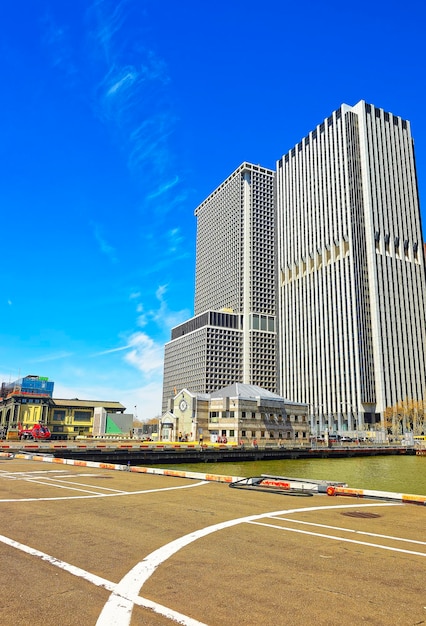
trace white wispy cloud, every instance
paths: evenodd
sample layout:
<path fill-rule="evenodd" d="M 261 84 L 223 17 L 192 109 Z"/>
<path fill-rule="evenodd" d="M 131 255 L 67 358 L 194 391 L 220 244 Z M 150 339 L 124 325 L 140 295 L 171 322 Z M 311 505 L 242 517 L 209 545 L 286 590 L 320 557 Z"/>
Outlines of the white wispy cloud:
<path fill-rule="evenodd" d="M 94 0 L 81 15 L 81 20 L 69 25 L 51 5 L 42 22 L 44 42 L 54 65 L 67 76 L 66 84 L 73 87 L 73 93 L 91 104 L 95 116 L 103 123 L 125 157 L 129 171 L 143 184 L 145 196 L 140 205 L 143 211 L 148 202 L 150 212 L 154 209 L 158 216 L 169 214 L 185 202 L 188 192 L 184 190 L 183 176 L 176 173 L 176 160 L 170 145 L 170 137 L 176 130 L 179 117 L 173 104 L 172 83 L 167 62 L 148 40 L 150 35 L 149 16 L 149 5 L 141 5 L 138 0 Z M 165 200 L 161 203 L 155 202 L 161 195 Z M 138 28 L 134 28 L 136 15 Z M 81 45 L 76 46 L 76 41 L 81 41 Z"/>
<path fill-rule="evenodd" d="M 155 191 L 149 194 L 148 193 L 147 199 L 149 200 L 157 198 L 175 186 L 179 181 L 179 176 L 176 175 L 172 180 L 164 183 L 160 185 L 160 187 Z"/>
<path fill-rule="evenodd" d="M 42 363 L 46 362 L 59 360 L 68 358 L 74 355 L 74 353 L 72 352 L 65 351 L 61 351 L 59 352 L 54 353 L 47 355 L 46 355 L 31 359 L 29 362 L 38 363 Z"/>
<path fill-rule="evenodd" d="M 167 63 L 149 43 L 143 34 L 145 8 L 134 0 L 122 2 L 117 6 L 110 0 L 103 0 L 95 3 L 89 11 L 92 67 L 96 78 L 95 93 L 95 111 L 101 122 L 105 124 L 125 156 L 129 170 L 144 186 L 145 195 L 140 204 L 142 211 L 147 210 L 162 218 L 184 202 L 187 194 L 182 191 L 183 179 L 175 170 L 175 159 L 170 144 L 170 137 L 176 130 L 178 121 L 170 88 L 171 82 Z M 137 37 L 130 36 L 133 11 L 137 11 L 140 28 Z M 157 201 L 162 197 L 161 207 Z M 150 17 L 146 14 L 147 26 Z"/>
<path fill-rule="evenodd" d="M 89 7 L 88 14 L 95 22 L 95 27 L 90 32 L 91 36 L 102 49 L 105 57 L 107 60 L 111 57 L 110 50 L 114 37 L 120 33 L 126 21 L 126 15 L 125 8 L 129 4 L 128 0 L 124 0 L 114 3 L 107 0 L 97 0 Z"/>
<path fill-rule="evenodd" d="M 184 309 L 176 311 L 171 309 L 170 308 L 167 301 L 166 296 L 168 288 L 167 285 L 161 285 L 157 288 L 156 297 L 160 304 L 159 308 L 156 311 L 152 311 L 152 317 L 155 322 L 165 330 L 168 331 L 173 327 L 181 323 L 191 315 L 188 309 Z"/>
<path fill-rule="evenodd" d="M 167 237 L 169 244 L 169 252 L 174 252 L 178 250 L 182 243 L 184 238 L 182 236 L 180 228 L 173 228 L 167 232 Z"/>
<path fill-rule="evenodd" d="M 110 260 L 112 262 L 116 264 L 117 260 L 115 248 L 108 243 L 101 232 L 100 226 L 92 222 L 93 233 L 94 231 L 94 236 L 97 242 L 102 253 L 106 255 Z"/>
<path fill-rule="evenodd" d="M 123 345 L 125 346 L 122 346 L 97 352 L 92 355 L 93 357 L 97 357 L 111 354 L 129 349 L 132 346 L 128 345 Z"/>
<path fill-rule="evenodd" d="M 136 295 L 143 296 L 137 292 L 132 292 L 128 298 L 135 301 L 135 307 L 137 315 L 136 323 L 139 328 L 154 324 L 154 329 L 150 332 L 144 332 L 138 331 L 122 337 L 124 340 L 123 345 L 94 353 L 92 357 L 106 356 L 121 352 L 126 352 L 124 360 L 146 375 L 155 372 L 162 372 L 163 364 L 164 340 L 172 328 L 189 317 L 190 313 L 187 309 L 177 311 L 171 310 L 166 299 L 167 285 L 159 285 L 156 291 L 155 296 L 159 306 L 145 309 L 143 302 L 136 299 Z M 154 339 L 152 335 L 159 336 L 159 339 Z"/>
<path fill-rule="evenodd" d="M 71 34 L 69 29 L 66 25 L 58 23 L 52 13 L 48 11 L 41 20 L 42 36 L 43 42 L 49 56 L 51 66 L 59 70 L 66 76 L 69 83 L 74 85 L 78 75 L 77 64 L 74 56 L 73 47 L 71 43 Z"/>
<path fill-rule="evenodd" d="M 163 359 L 164 347 L 162 343 L 155 342 L 151 337 L 144 333 L 140 332 L 136 332 L 130 337 L 129 341 L 130 349 L 125 356 L 125 360 L 145 375 L 162 372 L 163 366 Z"/>
<path fill-rule="evenodd" d="M 152 50 L 147 50 L 145 53 L 145 62 L 141 64 L 141 75 L 145 80 L 152 81 L 158 81 L 164 85 L 168 84 L 170 81 L 167 64 Z"/>
<path fill-rule="evenodd" d="M 154 174 L 154 178 L 149 182 L 152 186 L 157 180 L 161 181 L 166 167 L 170 162 L 169 148 L 167 144 L 167 140 L 174 130 L 173 117 L 170 112 L 164 112 L 159 111 L 152 112 L 150 116 L 145 119 L 132 129 L 129 135 L 128 146 L 129 151 L 128 162 L 130 170 L 137 172 L 143 172 L 146 167 Z M 148 199 L 150 194 L 146 194 Z"/>
<path fill-rule="evenodd" d="M 121 68 L 119 72 L 121 74 L 116 77 L 113 83 L 106 92 L 106 96 L 115 96 L 121 90 L 128 88 L 130 88 L 137 79 L 138 75 L 134 68 L 129 67 L 127 68 Z"/>

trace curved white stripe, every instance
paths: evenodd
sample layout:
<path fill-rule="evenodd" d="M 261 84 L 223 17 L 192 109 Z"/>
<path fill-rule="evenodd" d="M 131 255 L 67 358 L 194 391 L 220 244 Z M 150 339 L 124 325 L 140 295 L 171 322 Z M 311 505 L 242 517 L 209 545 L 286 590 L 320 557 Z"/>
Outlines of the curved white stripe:
<path fill-rule="evenodd" d="M 140 562 L 122 578 L 106 603 L 97 622 L 97 626 L 110 626 L 114 624 L 126 626 L 131 622 L 131 608 L 128 603 L 123 607 L 122 598 L 137 595 L 144 584 L 161 564 L 184 547 L 201 538 L 213 533 L 242 523 L 251 522 L 265 518 L 281 515 L 287 515 L 293 513 L 310 512 L 319 510 L 356 508 L 363 507 L 400 506 L 399 504 L 392 503 L 358 504 L 350 505 L 335 505 L 310 507 L 291 509 L 253 515 L 226 521 L 206 527 L 188 534 L 165 545 L 153 552 Z"/>
<path fill-rule="evenodd" d="M 116 588 L 116 584 L 112 582 L 63 561 L 52 556 L 11 539 L 0 534 L 0 542 L 32 556 L 40 558 L 44 561 L 69 573 L 97 586 L 104 588 L 109 591 L 114 591 Z M 204 624 L 166 607 L 147 599 L 138 596 L 131 598 L 121 598 L 121 603 L 123 607 L 130 606 L 131 611 L 134 604 L 152 610 L 156 613 L 160 614 L 178 623 L 187 626 L 205 626 Z"/>

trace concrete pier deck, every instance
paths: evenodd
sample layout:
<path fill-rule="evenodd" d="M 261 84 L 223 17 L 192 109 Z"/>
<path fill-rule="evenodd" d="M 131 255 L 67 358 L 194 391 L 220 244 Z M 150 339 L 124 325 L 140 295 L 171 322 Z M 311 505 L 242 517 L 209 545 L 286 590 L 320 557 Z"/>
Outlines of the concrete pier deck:
<path fill-rule="evenodd" d="M 282 625 L 350 625 L 362 623 L 405 626 L 426 623 L 426 506 L 322 495 L 299 497 L 232 489 L 224 482 L 177 477 L 14 458 L 0 457 L 0 539 L 1 623 L 19 625 L 108 626 L 185 624 L 189 626 Z"/>
<path fill-rule="evenodd" d="M 20 452 L 51 454 L 57 458 L 78 459 L 111 463 L 121 463 L 133 465 L 164 465 L 186 463 L 237 462 L 259 460 L 362 457 L 415 454 L 414 446 L 380 445 L 369 443 L 356 444 L 352 443 L 346 444 L 338 443 L 327 446 L 311 447 L 308 442 L 299 444 L 293 442 L 280 446 L 276 443 L 268 443 L 255 448 L 247 445 L 241 446 L 234 444 L 206 444 L 200 445 L 196 442 L 163 442 L 159 443 L 135 441 L 131 439 L 113 441 L 92 439 L 84 441 L 6 441 L 0 442 L 0 452 Z"/>

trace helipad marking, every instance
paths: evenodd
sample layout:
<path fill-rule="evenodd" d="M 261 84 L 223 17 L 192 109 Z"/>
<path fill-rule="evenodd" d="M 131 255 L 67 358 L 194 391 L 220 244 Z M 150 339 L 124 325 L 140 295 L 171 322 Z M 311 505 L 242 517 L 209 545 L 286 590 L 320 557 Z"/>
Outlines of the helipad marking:
<path fill-rule="evenodd" d="M 22 479 L 29 478 L 34 475 L 39 476 L 43 474 L 60 473 L 66 473 L 67 470 L 60 469 L 58 470 L 37 470 L 31 471 L 11 472 L 5 471 L 0 474 L 0 478 L 6 478 L 14 480 L 18 480 Z"/>
<path fill-rule="evenodd" d="M 65 481 L 58 478 L 54 478 L 46 477 L 46 481 L 50 481 L 42 484 L 55 487 L 60 485 L 57 485 L 57 483 L 62 483 L 65 485 L 70 485 L 70 489 L 72 489 L 71 485 L 78 485 L 82 487 L 90 487 L 94 489 L 95 485 L 85 484 L 87 483 L 81 483 L 73 481 Z M 130 493 L 124 490 L 103 487 L 102 485 L 96 485 L 96 488 L 101 489 L 105 491 L 120 493 Z M 75 478 L 75 474 L 71 477 Z"/>
<path fill-rule="evenodd" d="M 287 521 L 301 525 L 305 525 L 322 528 L 363 535 L 391 540 L 416 544 L 422 545 L 426 545 L 426 542 L 416 540 L 397 537 L 363 531 L 341 527 L 339 527 L 310 522 L 298 520 L 295 520 L 291 518 L 276 517 L 275 519 L 282 521 Z M 274 518 L 271 516 L 272 520 Z"/>
<path fill-rule="evenodd" d="M 318 533 L 311 531 L 304 530 L 296 528 L 285 527 L 274 524 L 270 524 L 256 521 L 250 521 L 249 523 L 285 531 L 329 539 L 347 543 L 351 543 L 396 552 L 412 555 L 426 557 L 426 553 L 418 552 L 395 547 L 372 543 L 351 539 L 344 537 L 329 535 L 322 533 Z"/>
<path fill-rule="evenodd" d="M 116 588 L 116 584 L 103 578 L 42 552 L 4 536 L 0 534 L 0 541 L 5 544 L 28 554 L 39 558 L 46 562 L 86 581 L 109 591 L 114 591 Z M 129 598 L 124 597 L 120 598 L 123 603 L 131 602 L 132 607 L 135 603 L 139 606 L 153 610 L 154 612 L 185 626 L 206 626 L 206 625 L 160 604 L 154 602 L 139 596 Z"/>
<path fill-rule="evenodd" d="M 89 487 L 93 489 L 108 491 L 119 493 L 130 493 L 123 490 L 107 488 L 102 486 L 96 485 L 89 485 L 72 481 L 62 481 L 57 478 L 45 477 L 41 477 L 41 480 L 36 480 L 35 477 L 25 478 L 24 480 L 32 483 L 50 487 L 55 487 L 59 489 L 65 489 L 87 493 L 100 494 L 104 492 L 100 491 L 90 491 L 86 489 L 77 488 L 72 485 L 77 485 L 80 487 Z M 64 484 L 59 484 L 62 482 Z"/>
<path fill-rule="evenodd" d="M 137 595 L 145 583 L 160 565 L 180 550 L 199 539 L 215 532 L 241 524 L 275 516 L 297 513 L 333 509 L 341 509 L 365 507 L 396 506 L 402 506 L 398 503 L 388 503 L 383 503 L 319 506 L 285 510 L 253 515 L 226 521 L 206 527 L 183 536 L 165 545 L 148 555 L 123 577 L 109 598 L 100 615 L 96 626 L 110 626 L 114 624 L 125 626 L 130 624 L 132 609 L 131 602 L 122 603 L 122 597 Z"/>
<path fill-rule="evenodd" d="M 102 492 L 97 491 L 93 491 L 86 489 L 79 489 L 75 487 L 57 484 L 54 485 L 45 481 L 49 479 L 41 480 L 37 480 L 34 478 L 27 478 L 26 481 L 33 484 L 37 484 L 50 487 L 55 487 L 59 489 L 64 489 L 69 490 L 96 495 L 100 495 Z"/>
<path fill-rule="evenodd" d="M 50 497 L 44 497 L 18 498 L 0 499 L 0 503 L 21 502 L 57 501 L 83 499 L 119 497 L 162 492 L 182 489 L 186 489 L 211 484 L 207 481 L 200 481 L 200 482 L 173 487 L 154 489 L 133 491 L 118 493 L 101 493 L 92 495 L 76 496 Z"/>

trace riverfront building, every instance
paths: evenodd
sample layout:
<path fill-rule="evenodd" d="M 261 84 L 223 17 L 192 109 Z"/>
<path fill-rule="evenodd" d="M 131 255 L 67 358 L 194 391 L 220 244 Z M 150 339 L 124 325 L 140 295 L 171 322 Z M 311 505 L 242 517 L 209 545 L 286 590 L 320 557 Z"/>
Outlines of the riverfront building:
<path fill-rule="evenodd" d="M 279 391 L 284 396 L 310 405 L 313 431 L 354 429 L 379 423 L 385 409 L 406 398 L 421 400 L 426 394 L 426 278 L 413 141 L 409 122 L 361 100 L 354 107 L 342 105 L 277 162 L 278 297 L 279 337 Z"/>
<path fill-rule="evenodd" d="M 72 399 L 61 399 L 53 398 L 54 382 L 45 377 L 29 375 L 10 383 L 2 383 L 0 393 L 0 433 L 1 437 L 18 438 L 18 423 L 25 429 L 31 429 L 35 424 L 42 423 L 49 428 L 53 439 L 73 439 L 77 436 L 86 436 L 110 434 L 129 434 L 133 426 L 133 415 L 125 414 L 125 407 L 119 402 L 111 401 Z"/>
<path fill-rule="evenodd" d="M 195 210 L 197 230 L 195 297 L 195 317 L 172 330 L 171 339 L 165 346 L 163 393 L 163 412 L 167 410 L 179 389 L 186 388 L 195 393 L 209 393 L 236 382 L 259 386 L 272 392 L 276 392 L 276 273 L 274 171 L 244 162 Z"/>
<path fill-rule="evenodd" d="M 170 410 L 165 412 L 160 421 L 160 438 L 164 441 L 173 441 L 180 440 L 191 441 L 239 443 L 250 444 L 255 440 L 263 444 L 272 442 L 278 445 L 280 441 L 303 443 L 309 441 L 309 408 L 306 404 L 290 402 L 276 394 L 256 386 L 239 383 L 235 383 L 222 389 L 217 390 L 209 394 L 199 394 L 183 389 L 177 393 L 170 404 Z"/>

